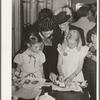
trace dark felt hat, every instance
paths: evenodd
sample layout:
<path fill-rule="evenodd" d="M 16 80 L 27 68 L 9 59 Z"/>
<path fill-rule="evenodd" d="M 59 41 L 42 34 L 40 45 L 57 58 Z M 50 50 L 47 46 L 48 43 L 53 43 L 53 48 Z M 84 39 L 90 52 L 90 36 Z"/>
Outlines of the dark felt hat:
<path fill-rule="evenodd" d="M 69 20 L 71 16 L 72 15 L 67 15 L 65 11 L 63 11 L 54 16 L 54 22 L 57 24 L 61 24 Z"/>

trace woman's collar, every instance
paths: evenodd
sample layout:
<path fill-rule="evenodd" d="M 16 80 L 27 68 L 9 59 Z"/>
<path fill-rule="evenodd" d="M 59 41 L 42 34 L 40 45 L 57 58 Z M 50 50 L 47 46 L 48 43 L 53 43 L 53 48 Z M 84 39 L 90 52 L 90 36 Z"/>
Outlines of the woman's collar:
<path fill-rule="evenodd" d="M 43 39 L 45 39 L 45 37 L 39 32 L 40 37 Z"/>
<path fill-rule="evenodd" d="M 52 40 L 53 36 L 48 37 L 50 38 L 45 38 L 39 31 L 39 34 L 43 41 L 41 42 L 43 42 L 45 46 L 52 46 Z"/>

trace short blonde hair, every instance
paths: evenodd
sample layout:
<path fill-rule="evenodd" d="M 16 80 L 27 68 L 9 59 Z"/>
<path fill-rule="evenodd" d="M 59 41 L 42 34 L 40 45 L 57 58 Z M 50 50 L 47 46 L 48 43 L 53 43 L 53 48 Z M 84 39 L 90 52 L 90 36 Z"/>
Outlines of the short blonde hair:
<path fill-rule="evenodd" d="M 77 38 L 74 37 L 77 42 L 77 48 L 79 51 L 82 46 L 82 42 L 80 34 L 78 30 L 76 29 L 70 29 L 68 33 L 69 34 L 71 34 L 70 31 L 73 31 L 73 35 L 74 34 L 77 34 Z M 69 39 L 67 38 L 71 38 L 73 37 L 68 37 L 68 34 L 66 38 Z M 74 35 L 74 36 L 75 36 L 76 35 Z"/>

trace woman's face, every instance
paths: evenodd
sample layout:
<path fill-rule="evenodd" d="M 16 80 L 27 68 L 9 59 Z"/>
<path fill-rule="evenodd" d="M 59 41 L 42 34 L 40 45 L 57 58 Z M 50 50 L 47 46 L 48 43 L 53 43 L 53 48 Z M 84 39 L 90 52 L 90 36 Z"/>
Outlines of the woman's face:
<path fill-rule="evenodd" d="M 89 19 L 90 19 L 92 15 L 91 11 L 89 11 L 87 16 L 88 18 Z"/>
<path fill-rule="evenodd" d="M 87 15 L 87 18 L 90 20 L 88 21 L 93 21 L 94 17 L 92 12 L 90 10 Z"/>
<path fill-rule="evenodd" d="M 76 47 L 77 46 L 77 42 L 74 40 L 70 39 L 66 41 L 68 42 L 67 46 L 72 49 Z"/>
<path fill-rule="evenodd" d="M 43 30 L 42 35 L 46 38 L 50 37 L 53 33 L 53 30 L 49 30 L 51 31 L 44 31 Z"/>
<path fill-rule="evenodd" d="M 93 34 L 91 36 L 91 40 L 93 44 L 96 44 L 97 40 L 97 36 Z"/>
<path fill-rule="evenodd" d="M 94 10 L 92 11 L 95 11 L 97 10 L 97 7 L 94 5 L 93 4 L 91 8 Z"/>
<path fill-rule="evenodd" d="M 69 24 L 69 22 L 64 22 L 66 23 L 59 24 L 60 29 L 63 31 L 65 31 Z"/>

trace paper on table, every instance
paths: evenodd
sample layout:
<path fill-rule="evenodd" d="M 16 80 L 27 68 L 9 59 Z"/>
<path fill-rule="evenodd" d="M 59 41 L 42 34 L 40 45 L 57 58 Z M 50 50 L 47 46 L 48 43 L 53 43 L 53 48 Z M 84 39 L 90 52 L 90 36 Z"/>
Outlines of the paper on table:
<path fill-rule="evenodd" d="M 12 93 L 13 91 L 12 95 L 15 96 L 20 97 L 25 99 L 29 99 L 34 98 L 40 95 L 41 91 L 40 89 L 43 85 L 45 83 L 45 79 L 39 78 L 25 77 L 27 78 L 25 78 L 20 82 L 22 85 L 22 87 L 18 89 L 17 89 L 13 87 L 13 89 Z M 27 80 L 29 81 L 26 81 Z"/>
<path fill-rule="evenodd" d="M 20 82 L 22 83 L 24 88 L 29 88 L 27 89 L 33 88 L 37 89 L 35 88 L 41 88 L 45 82 L 45 79 L 41 78 L 37 78 L 27 77 L 25 79 Z M 28 80 L 30 81 L 29 84 L 25 84 L 25 81 Z"/>
<path fill-rule="evenodd" d="M 12 94 L 14 95 L 12 96 L 20 97 L 26 99 L 31 99 L 36 97 L 40 95 L 41 91 L 42 90 L 37 89 L 39 90 L 31 89 L 22 88 L 20 89 Z"/>

